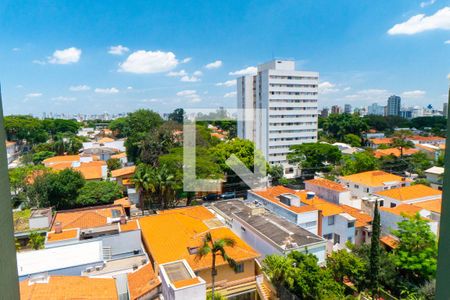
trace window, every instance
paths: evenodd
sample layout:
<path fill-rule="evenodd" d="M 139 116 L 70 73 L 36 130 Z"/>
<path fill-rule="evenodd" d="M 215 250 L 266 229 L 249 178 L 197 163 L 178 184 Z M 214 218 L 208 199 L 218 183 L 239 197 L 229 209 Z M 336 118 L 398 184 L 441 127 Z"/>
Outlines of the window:
<path fill-rule="evenodd" d="M 334 242 L 335 244 L 340 243 L 340 235 L 336 234 L 334 236 Z"/>
<path fill-rule="evenodd" d="M 348 242 L 353 243 L 353 238 L 352 237 L 348 237 L 347 240 Z"/>
<path fill-rule="evenodd" d="M 366 187 L 366 192 L 369 193 L 370 192 L 368 187 L 367 189 Z"/>
<path fill-rule="evenodd" d="M 329 216 L 328 219 L 328 225 L 330 226 L 335 224 L 335 216 Z"/>
<path fill-rule="evenodd" d="M 395 203 L 391 203 L 390 206 L 392 208 L 396 207 L 397 205 Z"/>
<path fill-rule="evenodd" d="M 237 264 L 235 269 L 235 273 L 240 273 L 244 272 L 244 264 L 242 263 L 238 264 Z"/>
<path fill-rule="evenodd" d="M 333 236 L 333 235 L 334 234 L 331 233 L 323 235 L 323 238 L 328 240 L 332 240 Z"/>
<path fill-rule="evenodd" d="M 381 207 L 384 206 L 384 200 L 380 200 L 379 203 L 380 208 Z"/>
<path fill-rule="evenodd" d="M 356 185 L 355 183 L 354 188 L 359 189 L 359 185 Z"/>
<path fill-rule="evenodd" d="M 355 223 L 353 222 L 349 222 L 348 224 L 348 228 L 353 228 L 355 225 Z"/>
<path fill-rule="evenodd" d="M 188 247 L 189 254 L 194 255 L 192 254 L 197 254 L 198 250 L 198 247 Z"/>
<path fill-rule="evenodd" d="M 241 230 L 244 232 L 247 230 L 245 228 L 241 226 Z"/>

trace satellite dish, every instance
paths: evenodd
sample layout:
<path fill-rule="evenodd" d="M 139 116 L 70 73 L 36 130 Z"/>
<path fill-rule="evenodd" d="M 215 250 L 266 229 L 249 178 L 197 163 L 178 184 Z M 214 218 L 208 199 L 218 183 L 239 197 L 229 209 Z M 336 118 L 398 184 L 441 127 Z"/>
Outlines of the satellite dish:
<path fill-rule="evenodd" d="M 431 104 L 430 103 L 427 107 L 428 109 L 432 109 L 433 108 Z"/>

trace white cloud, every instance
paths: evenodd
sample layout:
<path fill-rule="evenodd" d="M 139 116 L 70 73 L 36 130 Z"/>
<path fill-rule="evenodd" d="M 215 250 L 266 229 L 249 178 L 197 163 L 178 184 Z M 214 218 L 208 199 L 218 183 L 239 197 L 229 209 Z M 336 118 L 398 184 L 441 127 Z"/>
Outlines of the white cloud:
<path fill-rule="evenodd" d="M 198 77 L 194 76 L 186 76 L 188 75 L 181 77 L 180 81 L 185 82 L 197 82 L 201 80 Z"/>
<path fill-rule="evenodd" d="M 20 89 L 24 87 L 23 85 L 19 84 L 20 85 L 16 85 L 16 88 Z"/>
<path fill-rule="evenodd" d="M 17 52 L 21 50 L 20 48 L 14 47 L 16 48 L 12 48 L 12 51 Z"/>
<path fill-rule="evenodd" d="M 172 71 L 166 74 L 166 76 L 173 77 L 182 77 L 187 75 L 187 72 L 183 69 L 184 70 L 176 71 Z"/>
<path fill-rule="evenodd" d="M 450 44 L 450 40 L 448 40 L 443 43 L 445 44 Z"/>
<path fill-rule="evenodd" d="M 59 97 L 54 97 L 51 99 L 57 102 L 71 102 L 76 100 L 76 98 L 74 97 L 58 96 Z"/>
<path fill-rule="evenodd" d="M 160 99 L 155 98 L 152 98 L 148 99 L 142 99 L 141 102 L 146 103 L 153 103 L 160 102 Z"/>
<path fill-rule="evenodd" d="M 79 85 L 75 86 L 70 86 L 69 89 L 71 91 L 77 92 L 82 91 L 87 91 L 91 89 L 90 86 L 86 85 Z"/>
<path fill-rule="evenodd" d="M 216 60 L 216 61 L 209 63 L 205 65 L 205 68 L 210 69 L 216 69 L 221 67 L 223 63 L 222 62 L 221 60 Z"/>
<path fill-rule="evenodd" d="M 400 95 L 406 98 L 418 98 L 423 97 L 426 93 L 425 91 L 421 90 L 414 90 L 410 91 L 405 91 Z"/>
<path fill-rule="evenodd" d="M 193 59 L 190 57 L 186 57 L 188 58 L 185 58 L 180 62 L 184 64 L 189 62 Z"/>
<path fill-rule="evenodd" d="M 47 63 L 45 61 L 39 60 L 33 60 L 32 63 L 35 64 L 44 65 Z"/>
<path fill-rule="evenodd" d="M 180 97 L 188 98 L 190 102 L 195 103 L 201 102 L 202 100 L 199 95 L 198 95 L 196 90 L 182 90 L 184 91 L 177 92 L 176 95 Z"/>
<path fill-rule="evenodd" d="M 379 101 L 377 102 L 385 101 L 389 95 L 388 91 L 384 89 L 367 89 L 365 90 L 361 90 L 356 92 L 356 93 L 345 96 L 345 98 L 352 100 L 364 101 L 368 102 L 375 101 L 373 102 Z"/>
<path fill-rule="evenodd" d="M 444 7 L 436 12 L 434 15 L 428 16 L 424 14 L 420 14 L 413 16 L 405 22 L 394 25 L 391 29 L 388 30 L 388 34 L 393 35 L 397 35 L 402 34 L 411 35 L 422 32 L 427 31 L 439 29 L 450 30 L 450 7 Z"/>
<path fill-rule="evenodd" d="M 236 85 L 236 80 L 228 80 L 228 81 L 216 83 L 216 86 L 220 86 L 231 87 Z"/>
<path fill-rule="evenodd" d="M 229 72 L 229 75 L 236 76 L 253 75 L 255 75 L 257 72 L 257 68 L 252 66 L 250 67 L 249 67 L 239 70 L 233 72 Z"/>
<path fill-rule="evenodd" d="M 39 92 L 32 92 L 34 93 L 29 93 L 24 96 L 27 98 L 34 98 L 41 97 L 43 94 Z"/>
<path fill-rule="evenodd" d="M 109 54 L 116 55 L 122 55 L 129 51 L 129 48 L 126 47 L 121 45 L 116 45 L 118 46 L 111 46 L 108 51 Z"/>
<path fill-rule="evenodd" d="M 328 81 L 324 81 L 324 82 L 319 83 L 318 89 L 319 87 L 319 93 L 322 94 L 329 94 L 341 91 L 337 88 L 336 89 L 336 85 Z"/>
<path fill-rule="evenodd" d="M 169 71 L 175 68 L 179 63 L 174 53 L 172 52 L 154 51 L 150 51 L 140 50 L 135 52 L 131 53 L 125 61 L 119 65 L 119 71 L 140 74 L 147 74 L 165 72 Z"/>
<path fill-rule="evenodd" d="M 127 90 L 133 90 L 133 87 L 131 86 L 129 86 L 128 85 Z"/>
<path fill-rule="evenodd" d="M 56 50 L 51 57 L 48 58 L 48 62 L 52 64 L 68 64 L 77 63 L 80 59 L 82 53 L 81 49 L 75 48 L 76 47 L 72 47 L 62 50 Z"/>
<path fill-rule="evenodd" d="M 447 76 L 447 80 L 448 78 L 450 81 L 450 72 Z"/>
<path fill-rule="evenodd" d="M 238 92 L 233 91 L 235 92 L 230 92 L 225 94 L 224 97 L 225 98 L 231 98 L 236 97 L 237 93 Z"/>
<path fill-rule="evenodd" d="M 435 0 L 428 0 L 430 1 L 425 1 L 420 3 L 420 7 L 423 8 L 424 8 L 428 6 L 432 5 L 437 1 Z"/>
<path fill-rule="evenodd" d="M 198 70 L 194 72 L 193 75 L 199 77 L 203 75 L 203 72 L 199 70 Z"/>
<path fill-rule="evenodd" d="M 117 88 L 113 87 L 109 88 L 97 88 L 93 91 L 96 93 L 105 94 L 115 94 L 119 93 L 119 90 Z"/>

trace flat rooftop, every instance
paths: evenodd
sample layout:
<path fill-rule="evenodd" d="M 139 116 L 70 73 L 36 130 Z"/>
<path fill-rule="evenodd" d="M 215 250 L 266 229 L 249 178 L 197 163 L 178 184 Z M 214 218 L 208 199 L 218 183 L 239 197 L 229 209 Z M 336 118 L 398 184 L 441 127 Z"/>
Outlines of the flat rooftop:
<path fill-rule="evenodd" d="M 217 202 L 211 205 L 212 208 L 231 218 L 235 216 L 242 220 L 261 234 L 269 239 L 278 246 L 284 248 L 287 239 L 301 247 L 324 241 L 324 239 L 272 213 L 260 206 L 255 206 L 246 203 L 240 200 L 226 200 Z"/>

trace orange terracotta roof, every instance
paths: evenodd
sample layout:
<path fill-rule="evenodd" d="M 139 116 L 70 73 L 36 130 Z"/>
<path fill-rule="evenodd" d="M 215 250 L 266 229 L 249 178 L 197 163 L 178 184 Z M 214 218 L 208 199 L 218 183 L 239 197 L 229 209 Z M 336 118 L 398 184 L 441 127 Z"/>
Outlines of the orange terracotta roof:
<path fill-rule="evenodd" d="M 222 134 L 218 133 L 211 133 L 211 136 L 221 139 L 225 138 L 226 137 Z"/>
<path fill-rule="evenodd" d="M 34 170 L 33 172 L 26 177 L 25 182 L 30 185 L 32 185 L 35 181 L 36 178 L 45 174 L 45 170 Z"/>
<path fill-rule="evenodd" d="M 415 135 L 417 136 L 411 136 L 407 138 L 410 140 L 414 140 L 422 142 L 432 142 L 445 140 L 445 138 L 444 137 L 434 136 L 421 136 Z"/>
<path fill-rule="evenodd" d="M 422 210 L 422 208 L 409 204 L 400 204 L 393 208 L 387 207 L 379 207 L 380 211 L 383 211 L 394 214 L 399 216 L 412 217 L 418 213 Z"/>
<path fill-rule="evenodd" d="M 80 161 L 80 156 L 78 155 L 64 155 L 60 156 L 56 156 L 48 158 L 44 160 L 43 161 L 44 164 L 51 164 L 65 162 L 75 162 Z"/>
<path fill-rule="evenodd" d="M 106 161 L 92 161 L 90 162 L 82 162 L 77 166 L 73 167 L 73 162 L 61 162 L 50 165 L 50 169 L 51 168 L 56 171 L 63 170 L 68 168 L 72 168 L 72 169 L 80 172 L 86 180 L 102 179 L 103 175 L 102 166 L 106 165 Z"/>
<path fill-rule="evenodd" d="M 119 224 L 120 231 L 123 232 L 136 230 L 140 229 L 139 225 L 138 220 L 128 220 L 126 224 Z"/>
<path fill-rule="evenodd" d="M 110 142 L 114 142 L 115 140 L 111 138 L 107 137 L 105 137 L 97 141 L 97 143 L 101 143 L 101 144 Z"/>
<path fill-rule="evenodd" d="M 114 205 L 121 205 L 125 208 L 130 208 L 131 206 L 131 202 L 128 197 L 123 197 L 125 198 L 121 198 L 114 201 Z"/>
<path fill-rule="evenodd" d="M 55 214 L 54 219 L 52 223 L 52 230 L 55 231 L 54 224 L 60 221 L 63 229 L 76 228 L 84 229 L 87 228 L 93 228 L 108 225 L 108 219 L 113 217 L 112 210 L 119 210 L 118 214 L 121 215 L 125 213 L 123 207 L 120 205 L 111 205 L 105 206 L 92 207 L 77 209 L 72 210 L 60 211 Z"/>
<path fill-rule="evenodd" d="M 442 199 L 438 199 L 434 200 L 430 200 L 421 202 L 414 203 L 415 206 L 425 209 L 432 212 L 440 214 L 441 213 Z"/>
<path fill-rule="evenodd" d="M 381 236 L 380 240 L 382 243 L 388 246 L 392 249 L 398 248 L 397 247 L 399 243 L 399 240 L 397 238 L 390 235 L 386 235 L 382 237 Z"/>
<path fill-rule="evenodd" d="M 176 289 L 180 288 L 193 285 L 200 283 L 200 279 L 199 281 L 198 277 L 193 277 L 195 278 L 191 278 L 177 281 L 173 282 L 172 282 Z"/>
<path fill-rule="evenodd" d="M 6 147 L 8 147 L 16 145 L 16 142 L 8 141 L 5 142 Z"/>
<path fill-rule="evenodd" d="M 438 146 L 441 150 L 445 150 L 446 148 L 446 144 L 439 144 L 439 146 Z"/>
<path fill-rule="evenodd" d="M 374 193 L 382 197 L 385 197 L 395 199 L 399 201 L 406 201 L 420 198 L 429 197 L 441 197 L 442 191 L 420 184 L 414 185 L 381 191 Z"/>
<path fill-rule="evenodd" d="M 134 185 L 133 181 L 131 180 L 133 179 L 127 178 L 125 179 L 123 179 L 122 182 L 123 185 Z"/>
<path fill-rule="evenodd" d="M 55 233 L 54 231 L 48 232 L 47 233 L 47 242 L 53 242 L 70 239 L 74 239 L 78 237 L 78 229 L 76 228 L 72 229 L 64 230 L 60 233 Z"/>
<path fill-rule="evenodd" d="M 237 261 L 243 261 L 256 258 L 261 255 L 257 252 L 237 236 L 228 228 L 223 226 L 211 229 L 206 225 L 205 217 L 211 214 L 208 209 L 202 206 L 196 206 L 195 210 L 189 209 L 176 209 L 156 215 L 144 217 L 139 219 L 144 243 L 148 251 L 157 264 L 161 264 L 183 259 L 187 261 L 193 270 L 210 269 L 212 256 L 208 255 L 200 259 L 198 259 L 195 253 L 189 253 L 189 247 L 200 247 L 204 236 L 207 232 L 211 233 L 213 239 L 228 238 L 233 238 L 236 242 L 235 247 L 226 247 L 226 253 L 232 258 Z M 217 258 L 217 266 L 228 264 L 221 258 Z"/>
<path fill-rule="evenodd" d="M 156 212 L 159 214 L 179 214 L 188 216 L 202 221 L 209 220 L 215 218 L 215 215 L 210 211 L 201 206 L 193 206 L 191 207 L 186 207 L 163 210 Z"/>
<path fill-rule="evenodd" d="M 355 227 L 362 227 L 368 225 L 372 222 L 373 218 L 368 214 L 358 209 L 345 205 L 340 205 L 344 211 L 346 213 L 347 213 L 353 217 L 356 218 Z"/>
<path fill-rule="evenodd" d="M 374 186 L 372 187 L 382 186 L 388 182 L 399 182 L 403 181 L 407 182 L 411 182 L 411 180 L 389 173 L 382 171 L 377 170 L 375 171 L 369 171 L 355 174 L 341 177 L 342 180 L 351 181 L 349 182 L 359 183 L 368 186 Z"/>
<path fill-rule="evenodd" d="M 319 186 L 332 190 L 340 192 L 343 192 L 348 191 L 344 186 L 338 183 L 327 179 L 321 178 L 315 178 L 317 179 L 313 179 L 305 181 L 305 183 L 313 184 L 314 185 Z"/>
<path fill-rule="evenodd" d="M 393 140 L 392 138 L 372 138 L 374 139 L 369 139 L 371 143 L 377 145 L 386 144 L 390 144 L 394 141 Z"/>
<path fill-rule="evenodd" d="M 344 212 L 343 208 L 340 206 L 327 201 L 322 199 L 318 197 L 314 197 L 313 199 L 306 199 L 306 197 L 304 197 L 301 201 L 317 209 L 322 211 L 322 215 L 326 217 L 329 216 L 336 215 Z M 297 192 L 296 195 L 297 195 L 302 192 Z"/>
<path fill-rule="evenodd" d="M 127 157 L 125 152 L 121 152 L 123 153 L 119 153 L 117 154 L 111 155 L 111 158 L 116 159 L 126 158 Z"/>
<path fill-rule="evenodd" d="M 251 192 L 270 201 L 280 206 L 288 209 L 296 213 L 300 213 L 313 211 L 318 209 L 313 206 L 309 205 L 299 206 L 301 207 L 293 206 L 289 206 L 281 202 L 278 197 L 282 194 L 294 194 L 299 197 L 301 201 L 306 198 L 306 192 L 297 192 L 294 190 L 287 188 L 283 186 L 275 186 L 262 190 L 256 190 Z"/>
<path fill-rule="evenodd" d="M 424 144 L 417 144 L 414 146 L 420 150 L 423 150 L 434 153 L 435 152 L 439 149 L 433 148 L 435 147 L 430 147 L 430 145 Z"/>
<path fill-rule="evenodd" d="M 130 295 L 130 300 L 135 300 L 140 298 L 144 296 L 160 285 L 160 281 L 156 275 L 154 271 L 151 263 L 149 263 L 144 266 L 133 272 L 127 274 L 128 280 L 128 287 Z"/>
<path fill-rule="evenodd" d="M 127 175 L 131 175 L 135 173 L 136 167 L 137 166 L 128 166 L 130 167 L 126 167 L 119 169 L 118 169 L 111 171 L 111 176 L 114 177 L 118 177 Z"/>
<path fill-rule="evenodd" d="M 388 149 L 379 149 L 375 150 L 374 155 L 376 158 L 380 158 L 380 157 L 392 155 L 396 157 L 400 157 L 401 155 L 401 150 L 398 148 L 390 148 Z M 403 149 L 403 155 L 405 156 L 409 156 L 418 152 L 419 150 L 410 148 L 412 149 Z"/>
<path fill-rule="evenodd" d="M 94 278 L 82 276 L 50 276 L 47 283 L 30 283 L 28 279 L 20 282 L 20 298 L 30 300 L 45 300 L 52 299 L 56 300 L 77 299 L 81 299 L 85 300 L 89 299 L 104 300 L 113 300 L 118 299 L 115 279 L 111 278 Z"/>

